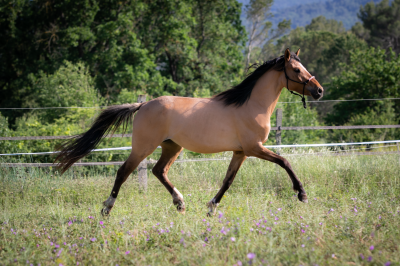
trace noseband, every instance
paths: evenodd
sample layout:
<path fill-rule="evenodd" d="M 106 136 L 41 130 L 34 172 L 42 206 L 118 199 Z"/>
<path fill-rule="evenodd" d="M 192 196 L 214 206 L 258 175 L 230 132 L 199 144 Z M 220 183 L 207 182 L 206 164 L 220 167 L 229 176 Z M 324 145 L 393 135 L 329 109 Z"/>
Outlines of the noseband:
<path fill-rule="evenodd" d="M 290 91 L 289 92 L 295 95 L 302 97 L 303 106 L 306 110 L 306 106 L 307 107 L 304 95 L 305 86 L 307 85 L 309 81 L 315 78 L 314 76 L 310 77 L 307 81 L 302 82 L 296 81 L 292 79 L 289 78 L 286 72 L 286 68 L 284 66 L 284 70 L 285 76 L 287 80 L 287 84 L 286 88 Z M 297 83 L 302 84 L 303 84 L 303 95 L 301 95 L 297 93 L 290 90 L 289 90 L 288 85 L 288 81 L 290 80 Z"/>

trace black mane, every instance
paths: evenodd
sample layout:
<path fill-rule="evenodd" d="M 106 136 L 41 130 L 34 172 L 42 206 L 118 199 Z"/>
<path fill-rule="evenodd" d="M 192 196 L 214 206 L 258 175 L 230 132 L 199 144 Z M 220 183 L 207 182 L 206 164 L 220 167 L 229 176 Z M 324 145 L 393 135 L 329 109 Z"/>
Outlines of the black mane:
<path fill-rule="evenodd" d="M 249 67 L 248 71 L 253 68 L 257 68 L 253 72 L 249 73 L 245 79 L 239 84 L 233 87 L 214 96 L 218 100 L 223 101 L 225 106 L 234 105 L 235 107 L 239 107 L 246 103 L 249 99 L 253 89 L 256 83 L 261 76 L 271 69 L 279 71 L 283 71 L 285 63 L 284 57 L 283 55 L 279 57 L 265 62 L 261 64 L 254 64 Z M 291 60 L 294 59 L 300 62 L 299 57 L 295 53 L 291 53 Z"/>

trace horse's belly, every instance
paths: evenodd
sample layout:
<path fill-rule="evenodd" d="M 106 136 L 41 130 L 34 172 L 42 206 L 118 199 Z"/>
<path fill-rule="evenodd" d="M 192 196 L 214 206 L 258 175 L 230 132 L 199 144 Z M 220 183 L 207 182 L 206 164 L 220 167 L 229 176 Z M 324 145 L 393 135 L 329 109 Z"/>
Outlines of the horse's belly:
<path fill-rule="evenodd" d="M 242 150 L 242 149 L 239 143 L 231 141 L 231 142 L 220 141 L 220 142 L 194 140 L 194 139 L 190 140 L 185 138 L 181 138 L 177 137 L 178 138 L 173 138 L 172 140 L 181 146 L 188 150 L 199 153 L 216 153 L 226 151 L 238 151 Z"/>
<path fill-rule="evenodd" d="M 233 125 L 228 121 L 214 117 L 205 121 L 204 117 L 197 119 L 184 119 L 179 122 L 180 126 L 173 126 L 172 131 L 174 132 L 171 137 L 172 140 L 183 147 L 189 150 L 200 153 L 213 153 L 225 151 L 236 151 L 241 150 L 241 146 L 239 142 Z"/>

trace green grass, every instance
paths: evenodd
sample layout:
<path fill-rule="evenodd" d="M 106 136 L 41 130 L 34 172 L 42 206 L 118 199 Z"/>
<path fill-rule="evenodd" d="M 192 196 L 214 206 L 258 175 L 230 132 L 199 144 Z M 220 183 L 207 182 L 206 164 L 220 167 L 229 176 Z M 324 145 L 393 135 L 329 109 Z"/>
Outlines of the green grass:
<path fill-rule="evenodd" d="M 399 154 L 372 156 L 286 156 L 308 192 L 309 204 L 303 204 L 296 199 L 286 172 L 271 163 L 255 159 L 249 159 L 245 162 L 231 188 L 226 194 L 217 210 L 217 216 L 206 218 L 206 203 L 215 195 L 224 177 L 229 161 L 218 161 L 174 164 L 169 173 L 170 179 L 184 196 L 187 208 L 186 215 L 178 214 L 167 191 L 149 171 L 149 187 L 147 193 L 139 193 L 136 173 L 124 184 L 109 218 L 100 216 L 101 202 L 108 198 L 115 176 L 101 174 L 115 172 L 117 168 L 75 168 L 62 176 L 48 169 L 29 168 L 25 169 L 0 168 L 0 264 L 69 265 L 134 265 L 233 265 L 238 263 L 260 265 L 382 265 L 389 261 L 394 265 L 400 265 L 400 221 Z M 251 262 L 246 256 L 253 252 L 256 256 Z"/>

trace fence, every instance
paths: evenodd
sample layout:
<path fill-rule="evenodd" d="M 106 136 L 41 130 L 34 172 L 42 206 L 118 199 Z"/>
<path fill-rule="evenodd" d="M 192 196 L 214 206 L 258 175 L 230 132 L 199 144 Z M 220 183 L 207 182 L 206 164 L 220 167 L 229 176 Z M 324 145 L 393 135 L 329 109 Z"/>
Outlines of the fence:
<path fill-rule="evenodd" d="M 281 145 L 282 141 L 281 136 L 282 130 L 322 130 L 345 129 L 367 129 L 390 128 L 400 128 L 400 125 L 369 125 L 347 126 L 308 126 L 286 127 L 282 126 L 283 111 L 279 107 L 276 111 L 276 127 L 272 127 L 271 130 L 276 132 L 276 146 L 264 146 L 268 148 L 278 148 L 278 152 L 279 153 L 279 148 L 286 147 L 302 147 L 325 146 L 335 146 L 348 145 L 367 144 L 392 143 L 396 143 L 397 148 L 397 152 L 363 152 L 351 153 L 351 155 L 366 155 L 389 154 L 393 154 L 397 153 L 400 155 L 399 140 L 389 141 L 361 142 L 357 143 L 341 143 L 319 144 L 289 145 Z M 139 185 L 143 190 L 147 190 L 147 165 L 156 163 L 156 161 L 151 159 L 145 159 L 140 163 L 138 167 Z M 8 141 L 19 140 L 41 140 L 64 139 L 72 138 L 69 136 L 24 136 L 22 137 L 0 137 L 0 140 Z M 49 163 L 4 163 L 0 166 L 7 167 L 51 167 L 55 164 Z M 121 165 L 125 162 L 80 162 L 73 165 L 76 166 L 85 166 L 108 165 Z M 219 158 L 209 159 L 205 158 L 201 159 L 183 160 L 183 151 L 175 162 L 180 163 L 198 161 L 227 160 L 231 158 Z M 55 152 L 44 152 L 40 153 L 28 153 L 6 154 L 0 154 L 1 155 L 36 155 L 51 154 Z M 129 147 L 122 147 L 118 148 L 114 148 L 98 149 L 93 151 L 120 150 L 126 150 L 131 148 Z M 137 103 L 146 102 L 146 95 L 139 95 Z M 109 137 L 131 137 L 131 134 L 115 134 Z M 329 155 L 340 156 L 345 156 L 350 154 L 333 153 Z M 321 155 L 321 153 L 314 153 L 312 154 L 300 154 L 303 155 Z"/>

